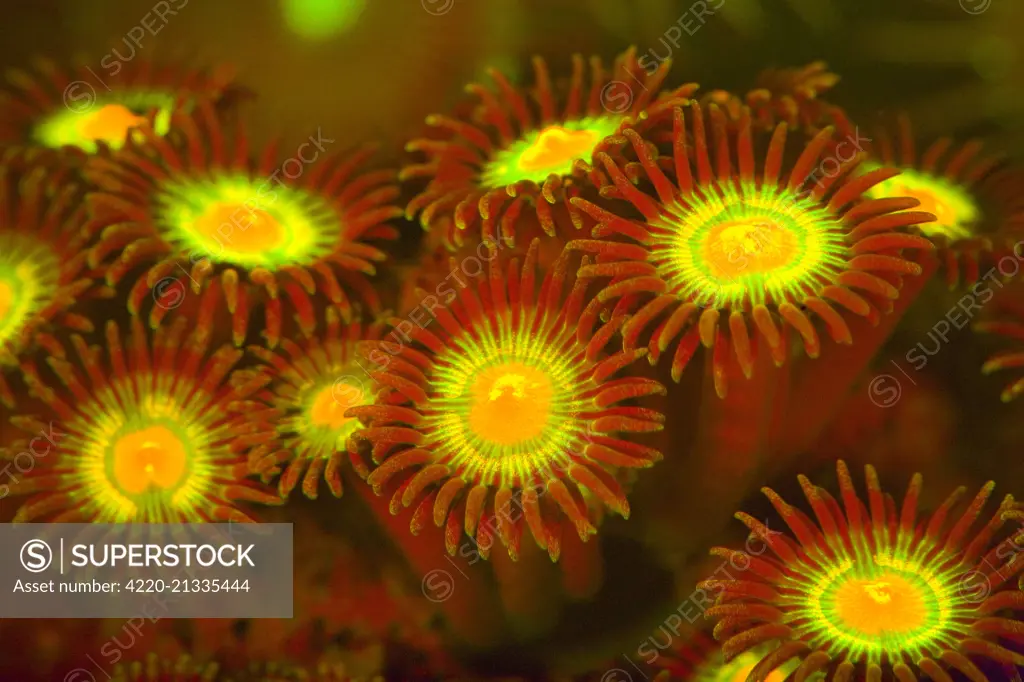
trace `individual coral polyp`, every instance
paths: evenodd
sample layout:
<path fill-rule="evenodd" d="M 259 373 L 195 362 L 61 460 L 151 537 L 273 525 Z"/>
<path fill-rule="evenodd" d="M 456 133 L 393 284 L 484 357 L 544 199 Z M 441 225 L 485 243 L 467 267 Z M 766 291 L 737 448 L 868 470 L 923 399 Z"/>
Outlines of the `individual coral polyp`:
<path fill-rule="evenodd" d="M 621 143 L 620 131 L 626 123 L 646 128 L 670 112 L 671 105 L 681 103 L 698 87 L 693 84 L 662 90 L 669 64 L 667 60 L 652 73 L 643 72 L 632 49 L 620 54 L 609 72 L 597 57 L 591 58 L 589 86 L 585 83 L 585 61 L 576 54 L 567 86 L 553 84 L 546 62 L 538 57 L 534 59 L 534 87 L 529 93 L 512 85 L 504 75 L 492 70 L 496 92 L 476 83 L 466 87 L 480 102 L 467 120 L 437 115 L 426 120 L 438 135 L 409 142 L 407 150 L 426 154 L 426 161 L 407 166 L 402 173 L 403 179 L 426 178 L 429 185 L 408 204 L 407 217 L 418 217 L 424 229 L 439 234 L 446 245 L 453 250 L 477 238 L 515 244 L 521 217 L 540 228 L 527 236 L 558 235 L 561 214 L 566 214 L 578 230 L 582 217 L 568 200 L 600 180 L 601 173 L 591 165 L 596 153 L 613 151 Z M 467 240 L 468 230 L 480 231 Z"/>
<path fill-rule="evenodd" d="M 893 276 L 920 274 L 921 266 L 898 252 L 933 248 L 925 238 L 906 233 L 905 227 L 932 219 L 927 212 L 894 210 L 913 206 L 913 200 L 894 206 L 882 201 L 854 204 L 865 189 L 894 175 L 896 171 L 878 171 L 863 180 L 850 179 L 856 160 L 815 180 L 824 149 L 837 146 L 831 127 L 823 130 L 810 140 L 785 177 L 780 177 L 787 133 L 784 124 L 773 129 L 762 173 L 756 171 L 750 114 L 745 109 L 735 132 L 728 131 L 725 116 L 715 104 L 704 109 L 695 102 L 689 108 L 693 143 L 689 140 L 683 108 L 674 110 L 672 182 L 637 131 L 626 130 L 655 197 L 635 186 L 619 163 L 606 154 L 598 157 L 612 179 L 605 192 L 631 203 L 644 220 L 576 198 L 575 203 L 597 221 L 592 238 L 571 241 L 567 248 L 597 254 L 601 261 L 580 271 L 582 277 L 612 277 L 585 313 L 580 328 L 586 331 L 613 302 L 611 317 L 629 316 L 622 329 L 626 349 L 633 347 L 645 334 L 653 362 L 674 346 L 671 371 L 677 382 L 699 343 L 714 352 L 716 391 L 727 394 L 725 363 L 730 346 L 745 376 L 752 376 L 756 353 L 767 351 L 778 366 L 787 360 L 786 326 L 799 334 L 808 357 L 818 357 L 821 342 L 814 318 L 824 321 L 829 336 L 838 343 L 854 343 L 847 319 L 852 315 L 877 320 L 884 306 L 878 304 L 899 297 Z M 706 113 L 717 140 L 712 148 L 705 130 Z"/>
<path fill-rule="evenodd" d="M 265 363 L 265 367 L 253 374 L 253 380 L 267 387 L 258 406 L 268 409 L 278 437 L 269 442 L 255 442 L 248 456 L 253 469 L 266 478 L 280 475 L 278 487 L 281 497 L 288 497 L 299 482 L 306 497 L 316 499 L 321 478 L 336 497 L 342 494 L 341 468 L 347 453 L 349 439 L 361 425 L 358 419 L 347 415 L 348 410 L 375 402 L 374 387 L 357 353 L 357 345 L 379 335 L 378 325 L 342 324 L 339 312 L 329 307 L 326 314 L 326 327 L 312 339 L 300 344 L 285 338 L 278 353 L 256 346 L 249 351 Z M 358 474 L 365 478 L 366 472 L 360 459 L 354 459 Z"/>
<path fill-rule="evenodd" d="M 50 148 L 75 147 L 90 155 L 98 151 L 100 143 L 113 150 L 121 149 L 131 137 L 141 140 L 140 126 L 149 125 L 158 136 L 166 135 L 170 128 L 171 115 L 175 105 L 175 99 L 172 94 L 155 92 L 151 93 L 140 92 L 127 95 L 117 100 L 108 102 L 97 101 L 82 111 L 71 108 L 62 110 L 39 122 L 33 133 L 36 142 Z M 156 113 L 151 120 L 149 115 L 151 111 Z"/>
<path fill-rule="evenodd" d="M 12 233 L 0 233 L 0 332 L 0 342 L 12 342 L 21 335 L 27 324 L 46 302 L 54 299 L 59 286 L 57 279 L 61 264 L 54 252 L 44 244 L 27 235 Z"/>
<path fill-rule="evenodd" d="M 372 378 L 406 398 L 408 405 L 374 405 L 349 411 L 368 423 L 355 437 L 372 442 L 378 466 L 367 479 L 380 493 L 397 474 L 405 472 L 392 501 L 392 511 L 418 504 L 412 522 L 414 529 L 431 517 L 439 527 L 446 523 L 448 550 L 454 552 L 464 532 L 486 552 L 491 544 L 491 529 L 516 558 L 524 525 L 554 560 L 560 553 L 563 520 L 585 541 L 596 531 L 590 512 L 595 503 L 628 517 L 630 505 L 615 473 L 620 468 L 650 467 L 661 454 L 629 439 L 633 436 L 662 429 L 663 416 L 650 409 L 619 404 L 631 399 L 665 392 L 658 382 L 637 377 L 610 378 L 644 354 L 641 350 L 602 355 L 607 338 L 578 341 L 574 322 L 585 300 L 585 286 L 568 276 L 568 252 L 553 265 L 536 292 L 537 240 L 533 241 L 521 270 L 514 260 L 511 266 L 492 250 L 489 276 L 484 286 L 462 288 L 450 305 L 427 308 L 437 327 L 414 329 L 404 345 L 394 333 L 368 351 Z M 574 282 L 567 299 L 562 290 L 567 280 Z M 511 505 L 521 505 L 523 514 L 511 513 Z"/>
<path fill-rule="evenodd" d="M 47 177 L 45 168 L 28 163 L 22 156 L 14 156 L 0 167 L 0 371 L 15 367 L 21 356 L 38 345 L 52 348 L 56 342 L 52 334 L 59 329 L 86 332 L 93 330 L 92 323 L 86 318 L 72 311 L 73 306 L 87 296 L 101 293 L 86 270 L 83 251 L 87 243 L 81 232 L 85 217 L 80 205 L 82 192 L 74 183 L 59 183 Z M 14 397 L 6 380 L 0 373 L 0 403 L 13 407 Z"/>
<path fill-rule="evenodd" d="M 231 91 L 232 76 L 229 69 L 202 71 L 179 66 L 158 65 L 139 59 L 107 64 L 98 72 L 93 66 L 81 65 L 65 68 L 49 60 L 38 60 L 33 69 L 12 71 L 8 79 L 8 91 L 0 101 L 0 147 L 38 148 L 71 150 L 80 155 L 94 155 L 102 148 L 120 150 L 130 139 L 143 140 L 142 127 L 161 137 L 170 132 L 174 111 L 193 109 L 200 100 L 220 104 Z"/>
<path fill-rule="evenodd" d="M 988 520 L 978 521 L 995 484 L 985 484 L 960 516 L 949 516 L 965 491 L 957 490 L 932 515 L 918 519 L 918 501 L 922 487 L 921 475 L 915 475 L 900 508 L 882 492 L 875 469 L 866 466 L 867 505 L 858 496 L 845 463 L 838 462 L 841 507 L 831 495 L 801 476 L 800 484 L 814 515 L 814 520 L 765 487 L 764 492 L 793 535 L 776 532 L 744 512 L 736 515 L 771 551 L 755 560 L 723 547 L 712 551 L 718 555 L 746 559 L 750 568 L 737 581 L 707 580 L 700 587 L 717 590 L 717 602 L 706 614 L 717 621 L 715 632 L 729 661 L 754 647 L 773 644 L 753 671 L 758 680 L 792 660 L 799 661 L 798 675 L 824 671 L 833 679 L 848 679 L 855 669 L 865 672 L 869 680 L 890 674 L 901 680 L 946 679 L 946 668 L 953 668 L 973 679 L 986 679 L 969 656 L 985 657 L 1001 663 L 1024 665 L 1024 657 L 1003 646 L 999 638 L 1012 638 L 1022 623 L 996 613 L 1024 608 L 1024 598 L 1012 583 L 1024 566 L 1007 547 L 1024 539 L 1019 527 L 1003 542 L 999 533 L 1015 503 L 1009 495 Z"/>
<path fill-rule="evenodd" d="M 895 201 L 903 197 L 918 200 L 918 209 L 932 213 L 936 218 L 916 224 L 915 229 L 933 241 L 937 246 L 946 281 L 952 287 L 962 284 L 972 285 L 985 276 L 988 268 L 1005 267 L 1000 262 L 1003 257 L 1013 256 L 1012 251 L 1024 235 L 1024 199 L 1019 191 L 1021 170 L 1005 165 L 997 155 L 983 153 L 983 144 L 977 140 L 956 144 L 949 138 L 936 139 L 919 151 L 909 117 L 900 114 L 894 126 L 880 126 L 869 148 L 876 160 L 863 164 L 862 171 L 868 172 L 887 167 L 900 169 L 900 174 L 875 185 L 865 192 L 865 197 L 872 200 Z"/>
<path fill-rule="evenodd" d="M 936 220 L 918 225 L 918 229 L 928 237 L 944 237 L 951 241 L 968 239 L 974 236 L 981 212 L 977 202 L 967 190 L 946 179 L 903 168 L 899 175 L 871 188 L 865 195 L 875 199 L 886 199 L 904 197 L 912 197 L 920 202 L 919 209 L 935 214 Z M 865 164 L 867 170 L 873 165 Z"/>
<path fill-rule="evenodd" d="M 241 351 L 226 347 L 209 355 L 202 335 L 185 336 L 185 318 L 148 338 L 140 321 L 133 319 L 130 337 L 123 337 L 115 323 L 108 323 L 104 340 L 107 359 L 99 346 L 88 346 L 80 336 L 72 338 L 73 353 L 65 352 L 47 362 L 59 385 L 52 389 L 36 363 L 26 362 L 22 368 L 31 392 L 48 406 L 49 416 L 17 415 L 11 422 L 34 439 L 23 447 L 47 447 L 45 460 L 41 455 L 30 473 L 10 487 L 15 495 L 31 495 L 17 511 L 16 522 L 40 519 L 109 523 L 134 521 L 156 523 L 250 520 L 235 502 L 239 501 L 277 504 L 279 499 L 246 479 L 249 471 L 236 443 L 240 434 L 273 431 L 268 424 L 229 413 L 230 404 L 246 396 L 226 385 L 226 376 L 241 357 Z"/>
<path fill-rule="evenodd" d="M 498 336 L 464 339 L 438 356 L 438 370 L 434 376 L 436 396 L 425 415 L 424 427 L 437 436 L 436 455 L 475 479 L 496 481 L 500 485 L 517 485 L 537 477 L 546 478 L 571 464 L 570 454 L 583 435 L 585 423 L 576 417 L 583 408 L 576 396 L 585 393 L 588 387 L 586 364 L 578 358 L 566 358 L 560 341 L 536 337 L 527 330 L 505 330 Z"/>
<path fill-rule="evenodd" d="M 379 310 L 379 298 L 367 280 L 387 256 L 371 242 L 393 240 L 398 232 L 385 222 L 402 212 L 390 203 L 397 195 L 393 171 L 357 172 L 373 153 L 366 148 L 347 156 L 328 154 L 321 137 L 301 143 L 295 155 L 280 162 L 273 157 L 273 146 L 256 161 L 250 160 L 244 131 L 227 137 L 209 104 L 201 104 L 193 117 L 177 113 L 173 123 L 182 133 L 163 141 L 150 135 L 146 139 L 159 153 L 142 167 L 131 162 L 129 153 L 114 160 L 94 159 L 84 171 L 99 189 L 88 196 L 90 233 L 100 235 L 89 255 L 90 265 L 106 265 L 108 284 L 135 276 L 128 298 L 129 311 L 139 315 L 158 282 L 173 276 L 188 284 L 196 294 L 212 289 L 210 306 L 223 298 L 236 344 L 244 343 L 253 307 L 263 305 L 263 334 L 271 348 L 279 342 L 283 321 L 295 318 L 306 335 L 314 331 L 315 297 L 321 293 L 350 320 L 358 306 L 373 313 Z M 149 323 L 156 326 L 171 306 L 153 305 Z"/>

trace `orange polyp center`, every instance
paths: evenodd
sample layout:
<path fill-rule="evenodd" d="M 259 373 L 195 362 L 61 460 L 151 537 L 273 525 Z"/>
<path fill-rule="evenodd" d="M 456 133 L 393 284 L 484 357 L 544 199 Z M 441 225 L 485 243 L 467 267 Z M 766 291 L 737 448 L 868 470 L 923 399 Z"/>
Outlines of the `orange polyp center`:
<path fill-rule="evenodd" d="M 549 168 L 561 166 L 575 159 L 588 156 L 599 140 L 598 134 L 588 130 L 570 130 L 555 125 L 541 131 L 532 145 L 521 154 L 519 161 L 519 169 L 525 172 L 541 171 Z"/>
<path fill-rule="evenodd" d="M 195 221 L 195 232 L 208 239 L 218 241 L 226 248 L 239 253 L 261 253 L 279 248 L 284 240 L 284 228 L 274 216 L 262 209 L 251 209 L 240 203 L 222 202 L 213 205 Z"/>
<path fill-rule="evenodd" d="M 742 275 L 762 274 L 786 267 L 796 259 L 799 247 L 796 237 L 792 232 L 780 227 L 773 222 L 729 221 L 710 229 L 707 236 L 704 258 L 715 276 L 732 279 Z"/>
<path fill-rule="evenodd" d="M 921 587 L 911 582 L 903 576 L 895 573 L 890 573 L 874 579 L 848 579 L 836 591 L 836 612 L 845 628 L 867 636 L 877 636 L 884 632 L 899 633 L 914 631 L 927 623 L 927 604 Z"/>
<path fill-rule="evenodd" d="M 0 281 L 0 321 L 4 320 L 8 313 L 13 308 L 14 302 L 14 290 L 9 284 L 1 280 Z"/>
<path fill-rule="evenodd" d="M 185 448 L 181 440 L 165 427 L 155 426 L 122 436 L 114 446 L 113 473 L 116 481 L 124 491 L 130 494 L 141 494 L 153 486 L 165 490 L 173 488 L 180 482 L 186 471 L 187 457 Z"/>
<path fill-rule="evenodd" d="M 145 117 L 134 114 L 130 109 L 120 104 L 110 104 L 101 107 L 96 111 L 86 114 L 80 128 L 81 136 L 91 140 L 101 140 L 111 142 L 120 142 L 125 140 L 130 130 L 137 127 L 145 122 Z"/>
<path fill-rule="evenodd" d="M 481 438 L 494 444 L 510 445 L 526 441 L 540 436 L 549 420 L 553 396 L 553 386 L 547 374 L 540 369 L 518 362 L 509 362 L 482 370 L 472 385 L 469 415 L 470 429 Z"/>
<path fill-rule="evenodd" d="M 310 418 L 313 425 L 325 427 L 332 429 L 341 429 L 351 422 L 354 418 L 346 417 L 345 413 L 348 409 L 364 404 L 363 392 L 358 388 L 346 384 L 342 386 L 336 385 L 322 389 L 314 399 L 310 412 Z"/>

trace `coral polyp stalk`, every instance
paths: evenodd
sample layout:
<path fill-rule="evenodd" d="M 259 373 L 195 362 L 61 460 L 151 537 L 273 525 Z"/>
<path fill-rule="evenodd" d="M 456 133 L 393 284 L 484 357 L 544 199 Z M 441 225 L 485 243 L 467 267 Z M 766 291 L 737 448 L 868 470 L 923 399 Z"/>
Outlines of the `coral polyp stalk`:
<path fill-rule="evenodd" d="M 723 359 L 710 353 L 704 356 L 705 370 L 695 440 L 691 450 L 692 465 L 686 470 L 688 479 L 702 481 L 702 494 L 691 496 L 679 502 L 680 517 L 700 520 L 687 534 L 695 540 L 711 541 L 705 533 L 718 530 L 709 520 L 726 521 L 737 503 L 744 499 L 769 461 L 774 457 L 770 436 L 774 412 L 780 401 L 792 368 L 789 363 L 777 368 L 769 354 L 763 353 L 755 356 L 755 365 L 749 381 L 745 380 L 741 366 L 733 354 Z M 717 388 L 725 382 L 744 381 L 742 388 L 721 396 Z"/>
<path fill-rule="evenodd" d="M 995 484 L 986 483 L 959 516 L 954 512 L 966 489 L 958 489 L 930 515 L 919 517 L 918 503 L 922 488 L 921 475 L 914 475 L 901 506 L 882 491 L 874 468 L 866 466 L 867 503 L 858 496 L 846 464 L 838 462 L 840 501 L 802 476 L 798 478 L 814 518 L 789 504 L 769 488 L 762 489 L 790 531 L 774 531 L 745 512 L 735 516 L 771 550 L 756 558 L 723 547 L 712 550 L 718 556 L 739 558 L 747 568 L 739 578 L 706 580 L 699 588 L 717 591 L 718 597 L 706 615 L 716 621 L 715 638 L 722 642 L 727 663 L 758 647 L 770 646 L 747 679 L 762 680 L 796 660 L 796 680 L 823 671 L 830 680 L 848 680 L 855 675 L 870 679 L 949 679 L 953 670 L 975 681 L 989 679 L 979 666 L 983 659 L 1011 665 L 1024 665 L 1024 656 L 1009 649 L 1003 641 L 1018 639 L 1022 623 L 1012 615 L 1024 611 L 1024 596 L 1013 583 L 1024 566 L 1018 548 L 1024 534 L 1018 526 L 1006 540 L 997 540 L 1016 503 L 1009 495 L 987 521 L 981 514 Z"/>
<path fill-rule="evenodd" d="M 583 601 L 592 599 L 602 586 L 604 579 L 604 566 L 601 555 L 601 542 L 599 536 L 583 542 L 578 536 L 568 534 L 563 541 L 561 559 L 562 577 L 561 588 L 570 600 Z"/>
<path fill-rule="evenodd" d="M 575 535 L 563 538 L 559 564 L 552 564 L 546 552 L 534 543 L 520 544 L 517 555 L 514 559 L 506 553 L 499 551 L 491 554 L 489 563 L 500 598 L 503 614 L 511 632 L 518 638 L 536 637 L 552 630 L 557 623 L 563 607 L 563 593 L 558 589 L 559 571 L 570 568 L 566 562 L 571 552 L 570 548 Z M 585 545 L 598 545 L 597 538 L 591 538 Z"/>
<path fill-rule="evenodd" d="M 163 136 L 171 129 L 173 112 L 178 109 L 190 110 L 200 101 L 226 105 L 232 92 L 233 72 L 229 69 L 202 71 L 181 66 L 159 65 L 141 59 L 115 63 L 116 69 L 104 70 L 103 78 L 98 77 L 94 68 L 82 63 L 66 69 L 47 59 L 38 59 L 32 70 L 15 70 L 8 77 L 8 89 L 0 95 L 0 148 L 38 148 L 67 151 L 80 159 L 104 148 L 118 150 L 131 138 L 141 139 L 139 128 L 148 122 L 157 134 Z"/>
<path fill-rule="evenodd" d="M 358 343 L 380 337 L 380 325 L 353 323 L 343 327 L 338 311 L 328 307 L 325 327 L 313 338 L 300 343 L 285 338 L 277 352 L 257 346 L 250 347 L 249 352 L 263 362 L 264 367 L 234 377 L 251 387 L 260 386 L 254 400 L 240 403 L 234 407 L 248 414 L 259 413 L 275 425 L 275 435 L 261 434 L 260 441 L 242 435 L 241 440 L 252 449 L 247 453 L 251 468 L 266 480 L 278 477 L 278 489 L 281 497 L 288 497 L 300 481 L 303 495 L 316 500 L 321 479 L 325 482 L 333 495 L 340 498 L 342 491 L 341 471 L 346 460 L 351 462 L 356 472 L 364 479 L 369 471 L 357 453 L 347 451 L 346 446 L 350 437 L 359 426 L 358 420 L 344 415 L 349 408 L 374 403 L 373 384 L 359 363 L 356 348 Z"/>
<path fill-rule="evenodd" d="M 1016 276 L 1020 268 L 1017 262 L 1024 253 L 1024 195 L 1020 192 L 1024 170 L 1001 167 L 998 156 L 983 154 L 983 145 L 978 139 L 958 144 L 948 137 L 936 139 L 919 152 L 909 117 L 900 115 L 894 128 L 881 127 L 870 147 L 877 160 L 862 167 L 866 172 L 883 166 L 900 168 L 900 174 L 870 188 L 865 194 L 868 199 L 891 200 L 897 197 L 911 197 L 919 201 L 919 208 L 934 214 L 934 220 L 920 223 L 914 227 L 936 244 L 946 280 L 950 287 L 975 284 L 990 269 L 997 270 L 1002 277 Z"/>
<path fill-rule="evenodd" d="M 977 332 L 998 336 L 1008 342 L 1005 349 L 987 359 L 982 367 L 982 373 L 987 374 L 1004 373 L 1008 370 L 1024 375 L 1024 319 L 1024 304 L 1020 303 L 1021 288 L 1009 290 L 999 298 L 999 310 L 988 319 L 980 321 L 973 326 Z M 1020 376 L 1006 386 L 1000 395 L 1002 402 L 1010 402 L 1018 398 L 1024 391 L 1024 376 Z"/>
<path fill-rule="evenodd" d="M 407 217 L 417 216 L 425 230 L 444 233 L 444 242 L 453 249 L 467 243 L 466 232 L 473 230 L 478 238 L 516 243 L 520 218 L 532 218 L 548 236 L 558 233 L 558 212 L 566 212 L 576 229 L 582 228 L 582 217 L 569 201 L 586 187 L 603 184 L 603 172 L 592 163 L 597 153 L 612 152 L 620 144 L 622 127 L 631 124 L 646 129 L 666 116 L 698 88 L 694 83 L 666 90 L 661 89 L 671 62 L 665 61 L 649 74 L 639 64 L 633 47 L 618 56 L 609 72 L 598 57 L 590 58 L 588 80 L 584 59 L 576 54 L 568 84 L 555 86 L 544 59 L 534 58 L 534 86 L 529 92 L 512 85 L 500 72 L 490 70 L 498 91 L 474 83 L 466 88 L 480 101 L 469 121 L 438 115 L 427 118 L 428 124 L 439 131 L 441 139 L 417 139 L 407 144 L 407 150 L 425 153 L 426 161 L 406 167 L 402 172 L 403 179 L 426 178 L 429 185 L 408 204 Z"/>
<path fill-rule="evenodd" d="M 612 376 L 646 354 L 644 349 L 603 355 L 610 334 L 580 340 L 574 327 L 586 301 L 586 284 L 570 276 L 568 251 L 547 271 L 537 291 L 536 260 L 539 240 L 533 240 L 522 267 L 492 251 L 488 276 L 457 291 L 446 306 L 433 298 L 427 312 L 437 326 L 406 324 L 405 341 L 393 333 L 392 341 L 368 346 L 373 379 L 406 397 L 409 406 L 374 405 L 349 411 L 368 423 L 355 437 L 373 443 L 376 468 L 367 479 L 380 492 L 393 480 L 400 482 L 391 503 L 394 513 L 414 505 L 413 530 L 427 522 L 446 527 L 447 550 L 452 554 L 465 534 L 486 554 L 496 539 L 516 558 L 521 537 L 526 533 L 555 560 L 559 557 L 563 528 L 585 540 L 596 532 L 592 512 L 602 507 L 628 518 L 629 505 L 616 473 L 619 469 L 648 468 L 662 455 L 632 440 L 637 435 L 662 429 L 661 413 L 622 402 L 664 393 L 664 387 L 648 378 Z M 568 297 L 562 290 L 571 281 Z"/>
<path fill-rule="evenodd" d="M 599 255 L 599 262 L 579 271 L 582 278 L 612 278 L 584 312 L 579 331 L 585 335 L 600 316 L 629 317 L 622 329 L 625 348 L 633 348 L 645 335 L 652 362 L 671 351 L 671 375 L 676 382 L 699 345 L 714 355 L 713 376 L 719 396 L 727 394 L 723 359 L 733 353 L 748 379 L 753 372 L 755 354 L 768 352 L 778 366 L 790 356 L 786 341 L 792 329 L 810 358 L 818 357 L 822 338 L 815 320 L 823 321 L 827 337 L 851 345 L 849 317 L 877 320 L 888 303 L 899 297 L 898 276 L 920 273 L 920 266 L 898 255 L 903 249 L 933 249 L 928 239 L 906 233 L 906 227 L 933 219 L 925 212 L 896 210 L 916 206 L 915 200 L 856 202 L 866 189 L 898 173 L 888 169 L 853 178 L 859 157 L 853 153 L 843 157 L 847 164 L 821 154 L 826 148 L 841 149 L 829 127 L 811 139 L 787 174 L 782 172 L 787 127 L 780 125 L 772 133 L 762 172 L 756 170 L 750 114 L 745 110 L 737 131 L 729 132 L 725 115 L 714 104 L 707 109 L 716 144 L 711 145 L 705 130 L 705 111 L 694 102 L 690 109 L 693 143 L 689 140 L 683 108 L 675 109 L 673 136 L 674 181 L 668 178 L 638 133 L 626 131 L 654 193 L 654 197 L 630 183 L 619 164 L 606 154 L 599 158 L 613 181 L 605 193 L 628 201 L 644 218 L 638 221 L 583 200 L 573 201 L 598 222 L 591 239 L 573 241 L 566 247 Z M 817 172 L 828 159 L 835 163 L 826 175 Z"/>
<path fill-rule="evenodd" d="M 26 474 L 10 486 L 12 495 L 28 496 L 17 510 L 15 521 L 91 522 L 102 523 L 137 522 L 157 523 L 251 521 L 238 503 L 278 504 L 280 499 L 248 479 L 247 459 L 237 450 L 239 436 L 273 432 L 271 424 L 229 411 L 230 403 L 247 398 L 226 379 L 243 353 L 227 345 L 209 354 L 205 337 L 198 331 L 186 336 L 187 319 L 183 318 L 149 336 L 136 317 L 126 338 L 113 321 L 107 323 L 103 348 L 87 345 L 80 335 L 72 336 L 70 349 L 45 361 L 55 378 L 51 386 L 33 360 L 24 362 L 22 368 L 30 392 L 47 406 L 44 414 L 18 414 L 10 422 L 28 436 L 7 448 L 2 454 L 24 471 L 20 456 L 45 449 L 45 456 L 38 455 Z"/>
<path fill-rule="evenodd" d="M 47 168 L 29 163 L 22 155 L 10 155 L 0 167 L 0 403 L 9 408 L 14 406 L 14 396 L 4 375 L 16 369 L 20 357 L 40 346 L 54 355 L 60 352 L 54 333 L 59 330 L 92 332 L 92 321 L 73 310 L 74 305 L 85 298 L 110 294 L 103 287 L 97 286 L 86 266 L 84 251 L 88 241 L 81 233 L 85 212 L 81 205 L 82 189 L 73 183 L 62 183 L 48 176 Z"/>
<path fill-rule="evenodd" d="M 787 458 L 805 453 L 832 420 L 858 379 L 864 375 L 873 360 L 897 327 L 909 308 L 918 298 L 939 267 L 934 252 L 927 252 L 919 260 L 920 274 L 902 277 L 899 298 L 894 302 L 891 310 L 879 321 L 863 318 L 852 321 L 851 332 L 859 342 L 852 346 L 834 342 L 827 343 L 822 352 L 822 362 L 828 362 L 831 371 L 821 372 L 808 364 L 795 369 L 786 393 L 776 401 L 777 412 L 772 439 L 774 454 L 771 461 L 780 468 L 784 468 Z"/>
<path fill-rule="evenodd" d="M 150 159 L 132 144 L 114 160 L 92 158 L 84 172 L 100 189 L 88 196 L 91 218 L 88 229 L 100 238 L 89 254 L 90 265 L 108 264 L 107 281 L 113 285 L 142 269 L 129 291 L 129 310 L 137 315 L 159 281 L 183 272 L 196 294 L 216 284 L 223 293 L 221 308 L 229 314 L 236 344 L 243 344 L 252 308 L 259 303 L 265 308 L 263 334 L 271 348 L 280 340 L 282 319 L 295 317 L 307 336 L 315 326 L 313 297 L 323 295 L 350 320 L 355 306 L 379 313 L 379 300 L 367 279 L 386 255 L 372 241 L 394 239 L 398 232 L 385 222 L 402 212 L 390 203 L 398 194 L 392 171 L 356 172 L 373 153 L 367 148 L 346 157 L 327 154 L 322 132 L 299 145 L 295 155 L 279 163 L 274 145 L 263 152 L 258 161 L 251 161 L 244 131 L 228 139 L 209 104 L 201 104 L 195 116 L 176 115 L 174 122 L 182 134 L 166 141 L 146 129 L 146 140 L 157 152 Z M 157 305 L 150 310 L 150 325 L 157 325 L 169 308 Z"/>

